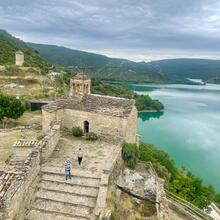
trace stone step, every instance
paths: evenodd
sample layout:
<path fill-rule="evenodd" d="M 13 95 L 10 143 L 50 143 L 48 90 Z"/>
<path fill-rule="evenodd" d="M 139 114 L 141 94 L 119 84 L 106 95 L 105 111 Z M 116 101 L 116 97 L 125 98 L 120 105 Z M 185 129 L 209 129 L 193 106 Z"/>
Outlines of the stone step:
<path fill-rule="evenodd" d="M 73 216 L 69 214 L 65 214 L 56 212 L 53 212 L 41 210 L 40 209 L 38 210 L 32 209 L 28 214 L 26 218 L 26 220 L 85 220 L 89 219 L 89 218 L 77 216 Z"/>
<path fill-rule="evenodd" d="M 68 184 L 64 183 L 54 182 L 43 180 L 41 180 L 40 185 L 39 183 L 38 187 L 45 190 L 58 191 L 65 193 L 75 194 L 83 196 L 93 197 L 97 197 L 98 193 L 98 188 L 85 186 L 73 185 Z"/>
<path fill-rule="evenodd" d="M 85 206 L 85 207 L 94 208 L 96 203 L 96 198 L 95 198 L 84 196 L 73 194 L 69 194 L 56 191 L 51 191 L 40 189 L 36 194 L 36 198 L 47 199 L 59 202 L 69 203 L 69 204 Z"/>
<path fill-rule="evenodd" d="M 93 173 L 87 170 L 73 169 L 72 172 L 73 175 L 78 176 L 90 178 L 95 179 L 100 179 L 100 176 L 96 176 L 98 175 L 95 173 Z M 51 174 L 55 174 L 64 175 L 64 168 L 56 167 L 43 166 L 41 169 L 41 172 L 44 173 Z"/>
<path fill-rule="evenodd" d="M 93 187 L 97 187 L 98 188 L 100 183 L 100 179 L 98 178 L 91 178 L 80 176 L 78 176 L 72 175 L 72 179 L 65 180 L 64 174 L 62 175 L 58 174 L 44 173 L 43 174 L 41 178 L 41 179 L 45 181 L 55 182 L 67 184 L 74 185 Z"/>
<path fill-rule="evenodd" d="M 43 210 L 46 212 L 56 212 L 68 215 L 68 214 L 74 216 L 79 217 L 83 217 L 85 218 L 91 214 L 92 210 L 93 209 L 84 206 L 76 205 L 71 204 L 67 203 L 60 202 L 43 199 L 36 199 L 32 207 L 35 210 Z"/>

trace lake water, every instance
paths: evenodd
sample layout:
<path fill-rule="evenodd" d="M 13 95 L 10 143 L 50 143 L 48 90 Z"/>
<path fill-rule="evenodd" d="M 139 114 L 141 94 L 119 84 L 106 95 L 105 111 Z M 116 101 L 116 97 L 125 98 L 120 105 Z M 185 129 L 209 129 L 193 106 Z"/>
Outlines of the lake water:
<path fill-rule="evenodd" d="M 174 160 L 178 166 L 184 166 L 184 167 L 203 179 L 206 184 L 212 184 L 219 193 L 220 191 L 220 85 L 214 85 L 197 86 L 187 85 L 132 85 L 133 89 L 140 94 L 148 94 L 155 99 L 159 99 L 165 106 L 165 111 L 163 114 L 159 113 L 139 113 L 138 122 L 138 132 L 142 137 L 142 141 L 146 143 L 153 143 L 159 148 L 165 150 Z"/>

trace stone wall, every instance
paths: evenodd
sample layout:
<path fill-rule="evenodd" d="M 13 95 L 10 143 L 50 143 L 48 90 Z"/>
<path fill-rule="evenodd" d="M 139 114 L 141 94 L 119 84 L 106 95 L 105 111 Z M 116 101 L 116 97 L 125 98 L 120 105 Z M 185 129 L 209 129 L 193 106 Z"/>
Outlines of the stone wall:
<path fill-rule="evenodd" d="M 109 188 L 110 182 L 112 185 L 112 182 L 115 177 L 115 175 L 118 175 L 118 170 L 120 173 L 119 165 L 121 168 L 121 164 L 123 164 L 123 162 L 121 156 L 121 149 L 120 144 L 116 150 L 112 153 L 111 158 L 107 161 L 102 174 L 101 179 L 98 196 L 95 209 L 94 210 L 94 214 L 101 219 L 106 219 L 102 216 L 105 216 L 105 212 L 107 195 Z"/>
<path fill-rule="evenodd" d="M 49 112 L 44 110 L 42 110 L 42 131 L 44 135 L 47 135 L 51 130 L 54 125 L 59 124 L 61 126 L 62 126 L 62 122 L 64 117 L 64 113 L 63 111 L 65 110 L 60 109 L 58 110 Z"/>
<path fill-rule="evenodd" d="M 29 206 L 30 202 L 33 198 L 34 193 L 34 189 L 38 181 L 37 177 L 39 173 L 40 169 L 40 155 L 38 150 L 34 150 L 28 157 L 23 166 L 17 172 L 15 180 L 11 184 L 3 198 L 0 202 L 0 219 L 3 220 L 10 220 L 14 219 L 19 220 L 23 220 L 25 215 L 26 209 Z"/>
<path fill-rule="evenodd" d="M 136 143 L 136 126 L 137 111 L 135 107 L 134 107 L 131 114 L 129 118 L 109 116 L 110 115 L 103 115 L 89 112 L 79 111 L 71 109 L 61 109 L 50 112 L 42 110 L 42 117 L 43 133 L 46 134 L 50 131 L 51 127 L 54 123 L 59 123 L 62 129 L 70 129 L 75 126 L 78 126 L 84 129 L 84 121 L 89 121 L 89 131 L 98 134 L 99 138 L 103 140 L 112 142 L 117 143 L 123 140 L 125 140 L 130 143 Z"/>
<path fill-rule="evenodd" d="M 16 53 L 15 56 L 15 64 L 19 66 L 22 66 L 24 62 L 24 54 L 22 53 Z"/>
<path fill-rule="evenodd" d="M 87 112 L 78 111 L 74 110 L 66 109 L 64 111 L 64 118 L 63 122 L 62 127 L 70 129 L 74 126 L 78 126 L 82 128 L 83 130 L 84 121 L 88 121 L 89 123 L 89 131 L 92 132 L 96 133 L 101 139 L 104 139 L 110 141 L 115 141 L 123 139 L 123 137 L 125 137 L 126 126 L 127 120 L 123 118 L 119 117 L 115 117 Z"/>
<path fill-rule="evenodd" d="M 50 133 L 42 139 L 40 143 L 39 142 L 39 147 L 41 151 L 41 162 L 43 163 L 50 157 L 58 143 L 60 138 L 60 125 L 54 125 L 51 129 Z"/>
<path fill-rule="evenodd" d="M 49 133 L 51 129 L 51 123 L 56 121 L 56 111 L 52 112 L 49 112 L 42 110 L 42 131 L 44 135 L 45 133 L 45 135 Z"/>
<path fill-rule="evenodd" d="M 3 197 L 0 197 L 0 220 L 23 220 L 25 215 L 26 211 L 34 198 L 34 191 L 38 182 L 38 175 L 40 171 L 40 167 L 43 162 L 47 160 L 50 155 L 51 155 L 55 148 L 58 143 L 60 136 L 60 125 L 54 125 L 48 135 L 43 138 L 37 147 L 36 146 L 28 156 L 24 164 L 18 167 L 15 164 L 15 167 L 6 167 L 5 171 L 12 173 L 16 176 L 15 177 Z"/>
<path fill-rule="evenodd" d="M 128 119 L 126 131 L 126 141 L 129 143 L 135 143 L 137 142 L 136 138 L 137 124 L 137 110 L 135 106 L 134 105 L 130 115 Z"/>

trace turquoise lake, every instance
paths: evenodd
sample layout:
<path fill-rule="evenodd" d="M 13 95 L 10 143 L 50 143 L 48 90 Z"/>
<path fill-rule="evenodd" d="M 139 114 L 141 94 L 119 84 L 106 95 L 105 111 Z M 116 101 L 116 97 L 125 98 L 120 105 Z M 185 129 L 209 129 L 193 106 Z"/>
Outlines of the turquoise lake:
<path fill-rule="evenodd" d="M 211 85 L 211 84 L 203 86 L 181 85 L 142 85 L 132 85 L 133 89 L 140 94 L 148 94 L 155 99 L 159 99 L 164 104 L 165 108 L 164 113 L 139 113 L 138 122 L 138 134 L 142 136 L 142 142 L 155 144 L 159 148 L 164 150 L 168 153 L 178 166 L 184 166 L 184 167 L 203 179 L 206 184 L 211 184 L 215 187 L 216 191 L 220 192 L 220 85 Z"/>

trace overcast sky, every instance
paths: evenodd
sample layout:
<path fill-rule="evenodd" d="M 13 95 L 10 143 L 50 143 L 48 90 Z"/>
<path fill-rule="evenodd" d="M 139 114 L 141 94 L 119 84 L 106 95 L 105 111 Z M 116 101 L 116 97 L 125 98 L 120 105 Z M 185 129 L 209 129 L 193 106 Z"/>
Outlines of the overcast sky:
<path fill-rule="evenodd" d="M 90 51 L 107 55 L 113 57 L 120 57 L 138 61 L 143 60 L 147 61 L 157 59 L 185 57 L 195 57 L 216 59 L 220 59 L 220 0 L 0 0 L 0 29 L 6 29 L 8 32 L 25 41 L 48 44 L 52 44 L 64 46 L 75 49 Z"/>

